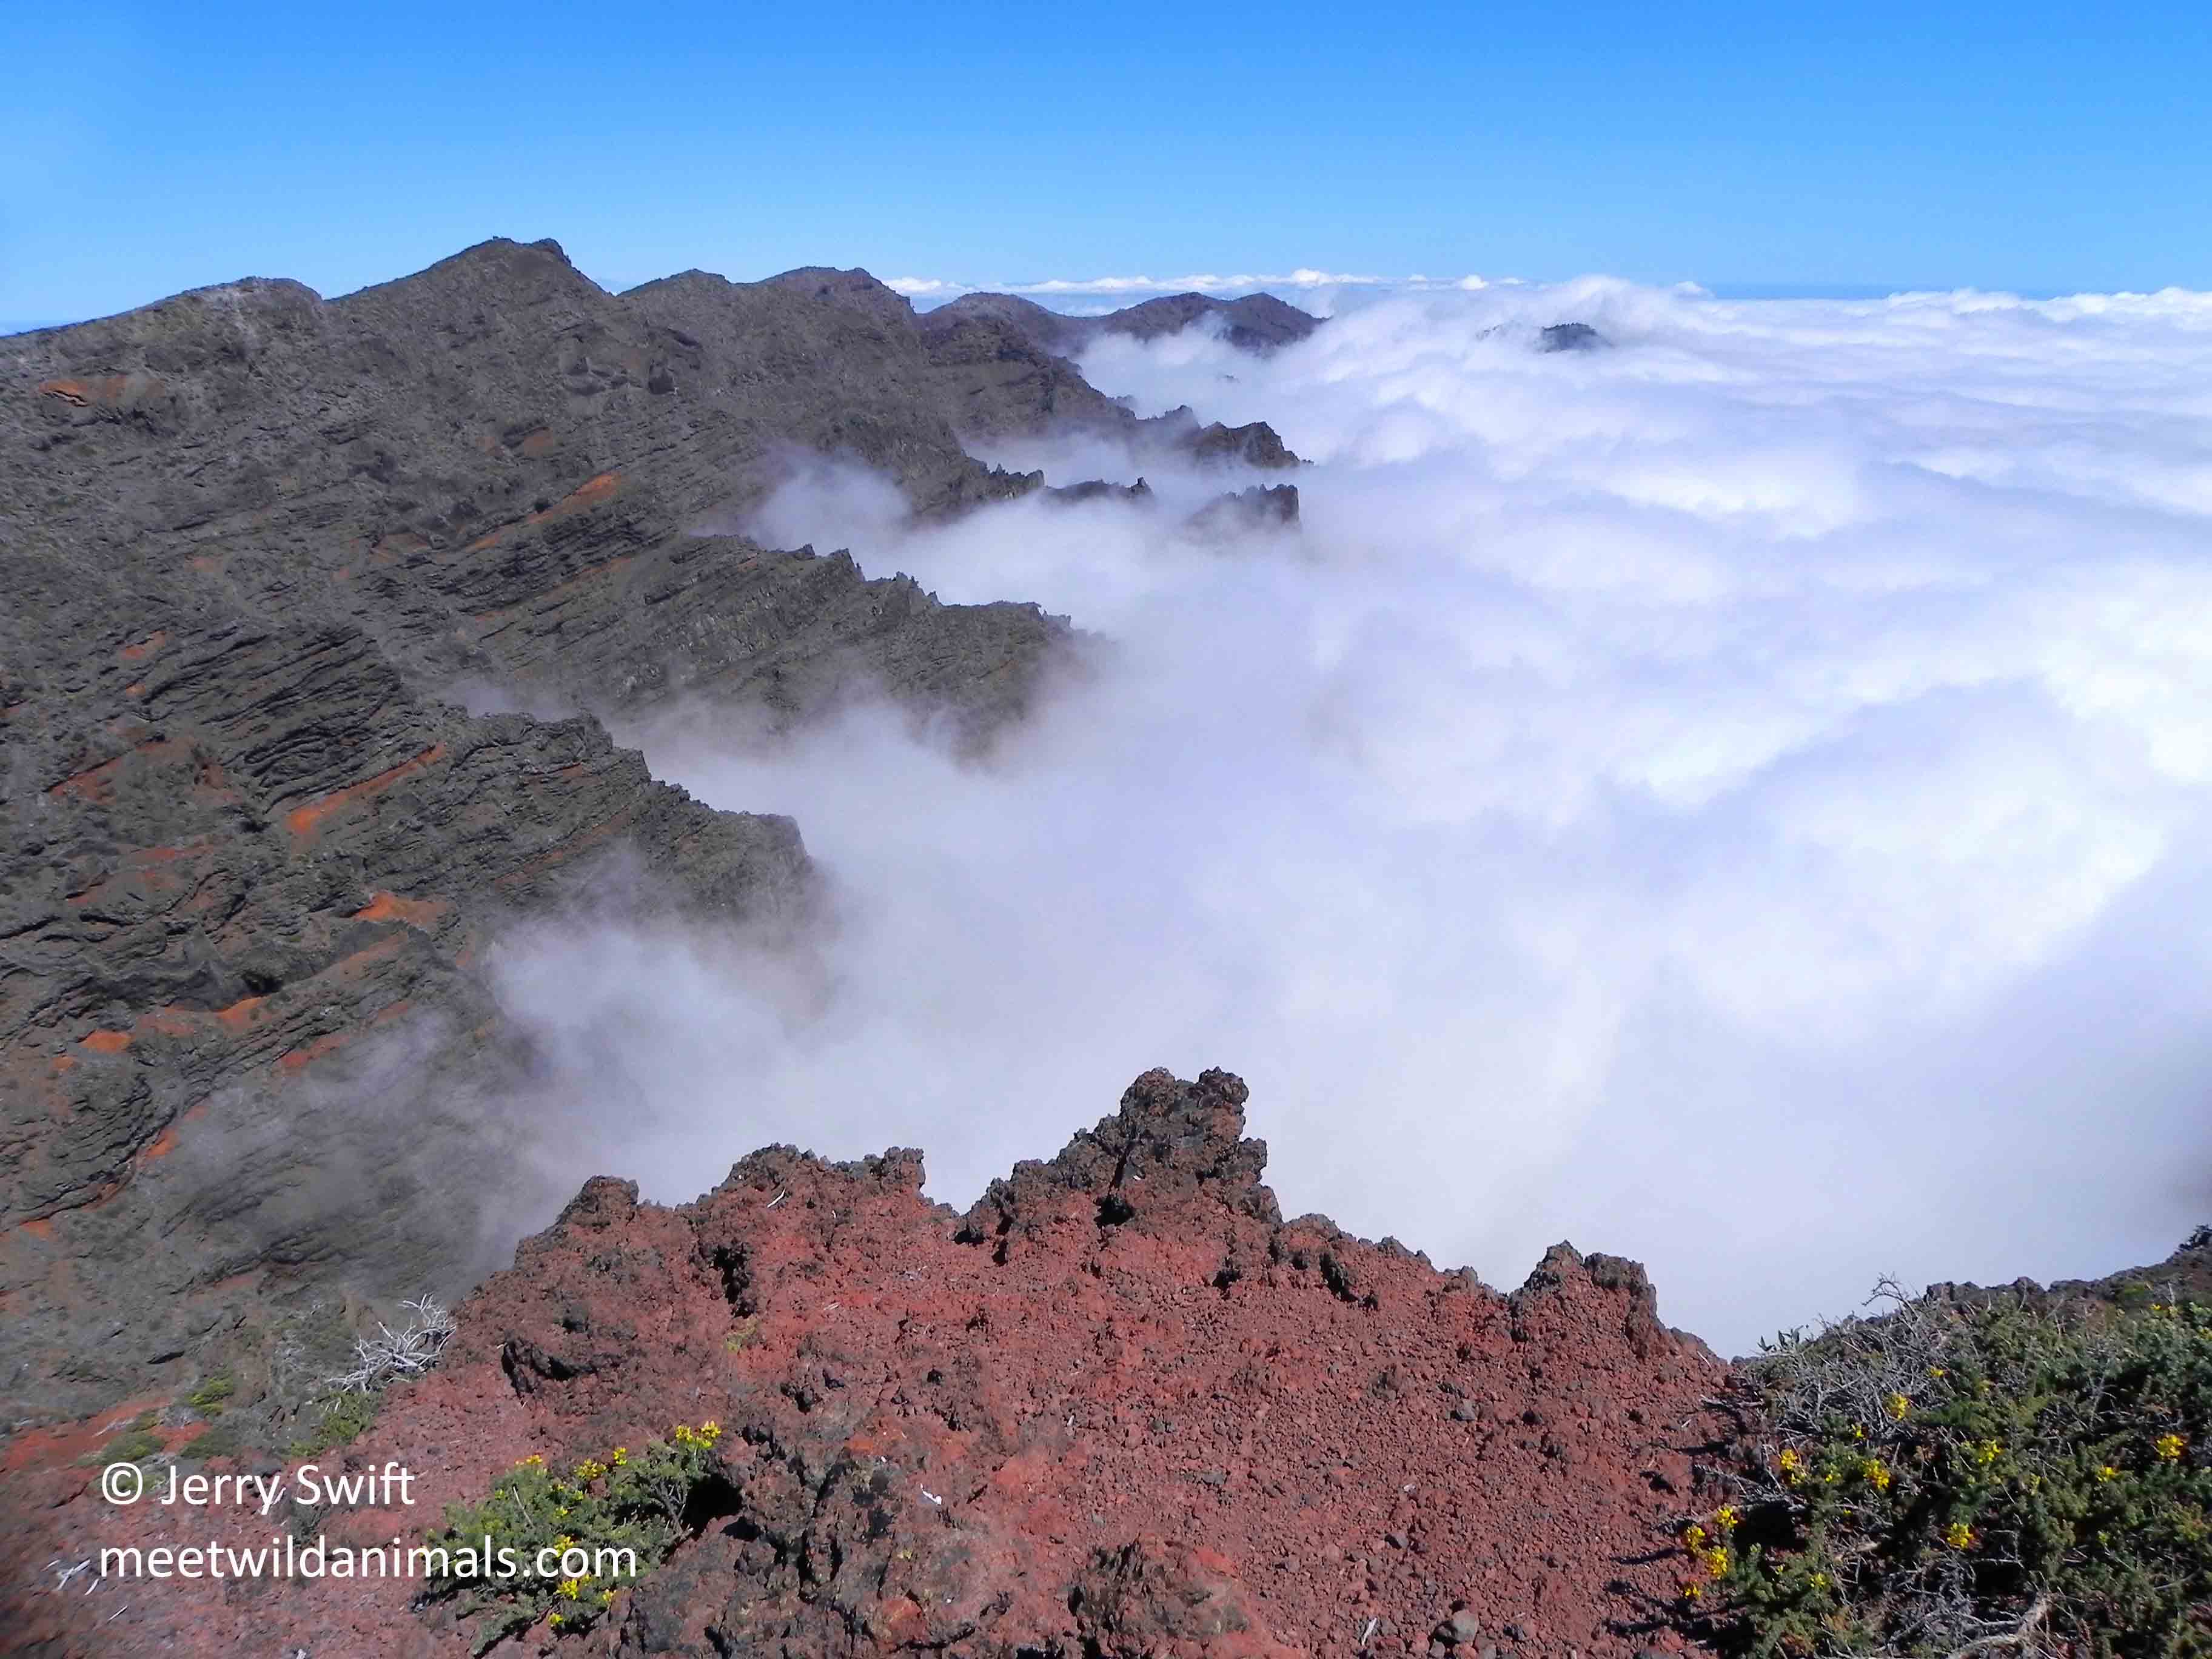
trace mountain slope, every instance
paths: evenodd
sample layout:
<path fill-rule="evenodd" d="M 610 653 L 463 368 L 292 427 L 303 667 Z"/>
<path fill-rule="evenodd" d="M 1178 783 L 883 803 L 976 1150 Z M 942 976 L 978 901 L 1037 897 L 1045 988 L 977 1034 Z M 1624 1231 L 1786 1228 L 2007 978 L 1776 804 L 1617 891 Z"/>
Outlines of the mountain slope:
<path fill-rule="evenodd" d="M 628 298 L 600 291 L 551 245 L 491 241 L 404 280 L 326 302 L 295 283 L 252 280 L 184 295 L 125 316 L 0 342 L 0 555 L 11 599 L 0 626 L 9 784 L 0 805 L 0 1391 L 10 1418 L 88 1411 L 242 1340 L 286 1307 L 465 1285 L 551 1196 L 516 1180 L 529 1073 L 480 976 L 483 951 L 512 919 L 568 904 L 616 870 L 672 913 L 789 938 L 805 927 L 812 875 L 788 821 L 713 812 L 662 785 L 591 720 L 465 714 L 456 702 L 623 715 L 698 707 L 785 723 L 878 690 L 979 744 L 1023 709 L 1073 635 L 1032 605 L 942 606 L 906 578 L 866 580 L 850 559 L 691 532 L 767 487 L 789 453 L 839 453 L 886 471 L 927 511 L 1034 488 L 969 459 L 945 410 L 965 401 L 905 318 L 824 301 L 801 284 L 680 278 Z"/>

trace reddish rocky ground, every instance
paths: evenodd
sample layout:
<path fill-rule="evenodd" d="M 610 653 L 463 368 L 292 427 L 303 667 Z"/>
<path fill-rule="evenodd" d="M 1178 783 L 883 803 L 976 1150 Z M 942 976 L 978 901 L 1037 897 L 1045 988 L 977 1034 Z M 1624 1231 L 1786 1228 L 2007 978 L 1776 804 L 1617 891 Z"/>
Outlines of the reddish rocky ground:
<path fill-rule="evenodd" d="M 621 1654 L 933 1650 L 956 1655 L 1530 1654 L 1606 1656 L 1639 1648 L 1677 1573 L 1670 1546 L 1724 1369 L 1702 1346 L 1663 1328 L 1640 1267 L 1558 1246 L 1510 1297 L 1312 1218 L 1285 1222 L 1261 1178 L 1264 1144 L 1243 1139 L 1245 1086 L 1218 1071 L 1188 1085 L 1155 1070 L 1050 1164 L 1024 1164 L 964 1217 L 923 1200 L 918 1153 L 835 1166 L 783 1147 L 754 1154 L 695 1206 L 641 1206 L 627 1183 L 598 1179 L 460 1310 L 460 1332 L 435 1374 L 392 1391 L 374 1428 L 321 1463 L 413 1470 L 415 1504 L 301 1518 L 332 1542 L 415 1538 L 448 1501 L 475 1498 L 526 1455 L 562 1464 L 714 1418 L 728 1492 L 700 1532 L 587 1635 L 558 1640 L 542 1625 L 506 1648 Z M 471 1632 L 408 1582 L 54 1583 L 103 1544 L 264 1540 L 287 1519 L 111 1507 L 77 1462 L 90 1436 L 21 1435 L 4 1447 L 7 1607 L 0 1650 L 52 1653 L 441 1654 L 466 1652 Z"/>

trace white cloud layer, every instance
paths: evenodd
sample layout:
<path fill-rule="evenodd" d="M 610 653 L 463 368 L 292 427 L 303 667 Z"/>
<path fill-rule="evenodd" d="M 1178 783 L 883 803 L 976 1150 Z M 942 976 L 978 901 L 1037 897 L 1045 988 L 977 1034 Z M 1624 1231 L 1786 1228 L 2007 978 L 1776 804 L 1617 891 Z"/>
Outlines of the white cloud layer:
<path fill-rule="evenodd" d="M 600 1090 L 614 1073 L 638 1108 L 612 1160 L 665 1197 L 689 1196 L 754 1144 L 790 1139 L 842 1157 L 899 1142 L 927 1148 L 933 1192 L 962 1204 L 1017 1157 L 1048 1154 L 1149 1065 L 1241 1072 L 1285 1201 L 1513 1283 L 1556 1237 L 1647 1260 L 1668 1318 L 1738 1352 L 1765 1331 L 1851 1306 L 1881 1271 L 1918 1279 L 2099 1273 L 2161 1255 L 2212 1210 L 2212 296 L 1912 295 L 1876 303 L 1740 302 L 1599 280 L 1382 298 L 1265 360 L 1194 331 L 1148 346 L 1109 338 L 1084 365 L 1102 388 L 1233 422 L 1267 418 L 1305 457 L 1303 530 L 1209 550 L 1174 533 L 1175 513 L 1015 503 L 937 529 L 904 527 L 884 488 L 825 476 L 791 484 L 763 516 L 763 538 L 850 545 L 872 573 L 908 569 L 948 599 L 1035 599 L 1115 642 L 1103 673 L 1060 696 L 986 768 L 960 765 L 878 710 L 769 753 L 646 738 L 655 769 L 720 805 L 793 812 L 836 884 L 842 926 L 813 982 L 697 945 L 617 937 L 509 952 L 509 996 Z M 1033 445 L 1006 456 L 1073 478 L 1121 465 L 1098 447 Z M 1533 331 L 1565 319 L 1595 324 L 1618 350 L 1540 356 Z M 1194 501 L 1221 480 L 1152 477 L 1166 495 Z"/>

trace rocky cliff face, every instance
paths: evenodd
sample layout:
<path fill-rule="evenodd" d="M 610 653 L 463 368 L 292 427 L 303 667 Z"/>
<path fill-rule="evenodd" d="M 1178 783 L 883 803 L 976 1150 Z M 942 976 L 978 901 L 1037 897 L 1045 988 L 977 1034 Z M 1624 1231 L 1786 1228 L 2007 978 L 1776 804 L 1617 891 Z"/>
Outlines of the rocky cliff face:
<path fill-rule="evenodd" d="M 350 1463 L 416 1471 L 416 1502 L 318 1516 L 325 1535 L 366 1542 L 416 1528 L 531 1455 L 562 1468 L 708 1418 L 723 1425 L 716 1478 L 668 1565 L 623 1594 L 608 1622 L 563 1650 L 639 1655 L 938 1651 L 966 1655 L 1628 1654 L 1671 1583 L 1662 1556 L 1720 1364 L 1659 1323 L 1650 1285 L 1634 1265 L 1558 1246 L 1512 1296 L 1310 1217 L 1285 1221 L 1262 1179 L 1265 1145 L 1245 1138 L 1245 1085 L 1219 1071 L 1186 1083 L 1156 1070 L 1051 1162 L 1021 1165 L 963 1216 L 923 1200 L 919 1153 L 832 1166 L 786 1147 L 755 1153 L 696 1205 L 660 1209 L 618 1181 L 594 1181 L 462 1310 L 460 1335 L 436 1374 L 396 1391 Z M 400 1582 L 269 1585 L 246 1597 L 205 1584 L 40 1601 L 29 1611 L 58 1653 L 97 1638 L 124 1650 L 307 1650 L 319 1656 L 459 1652 L 474 1631 Z M 17 1543 L 74 1559 L 148 1526 L 70 1490 L 90 1474 L 54 1466 L 22 1455 L 10 1478 L 43 1500 Z"/>
<path fill-rule="evenodd" d="M 665 902 L 766 926 L 791 926 L 805 912 L 810 880 L 798 833 L 787 820 L 716 813 L 658 783 L 592 721 L 476 717 L 414 694 L 367 633 L 330 617 L 283 623 L 153 579 L 106 578 L 94 563 L 14 549 L 9 565 L 17 608 L 4 623 L 9 784 L 0 854 L 0 1075 L 6 1079 L 0 1245 L 11 1413 L 86 1410 L 145 1383 L 273 1298 L 457 1284 L 483 1255 L 492 1194 L 513 1194 L 511 1125 L 480 1112 L 520 1081 L 492 1006 L 469 968 L 504 916 L 555 902 L 618 848 L 641 849 Z"/>
<path fill-rule="evenodd" d="M 464 1284 L 542 1195 L 514 1190 L 514 1114 L 530 1074 L 474 969 L 506 921 L 568 902 L 621 860 L 647 903 L 787 936 L 805 928 L 811 877 L 795 825 L 710 811 L 653 781 L 592 720 L 694 705 L 788 724 L 857 693 L 884 693 L 978 744 L 1020 713 L 1074 641 L 1067 623 L 1020 604 L 945 607 L 904 577 L 866 580 L 849 558 L 692 532 L 766 489 L 792 453 L 855 459 L 897 479 L 920 513 L 945 514 L 1038 485 L 971 460 L 962 431 L 1031 429 L 1059 416 L 1129 422 L 1063 362 L 1008 335 L 926 334 L 902 301 L 861 272 L 805 271 L 750 285 L 693 273 L 610 295 L 574 270 L 556 244 L 490 241 L 404 280 L 327 302 L 295 283 L 254 280 L 193 292 L 118 318 L 0 341 L 0 714 L 8 774 L 0 810 L 0 1409 L 11 1419 L 91 1411 L 258 1332 L 272 1309 Z M 575 710 L 576 719 L 465 713 L 461 706 Z"/>
<path fill-rule="evenodd" d="M 49 544 L 108 571 L 190 574 L 195 590 L 269 616 L 324 613 L 354 623 L 418 689 L 478 679 L 526 688 L 594 712 L 632 711 L 684 692 L 757 696 L 793 712 L 824 692 L 799 665 L 841 653 L 902 696 L 951 700 L 1003 716 L 1062 628 L 1018 605 L 944 613 L 906 583 L 863 584 L 850 567 L 690 533 L 710 512 L 741 506 L 774 477 L 767 465 L 787 449 L 843 455 L 890 473 L 927 512 L 1028 488 L 969 459 L 948 416 L 964 399 L 933 374 L 915 329 L 838 289 L 823 298 L 784 280 L 742 286 L 695 274 L 610 296 L 574 270 L 552 244 L 487 243 L 405 280 L 325 303 L 296 283 L 252 282 L 196 292 L 126 316 L 0 343 L 0 373 L 10 388 L 0 423 L 14 478 L 0 501 L 0 520 L 17 544 Z"/>

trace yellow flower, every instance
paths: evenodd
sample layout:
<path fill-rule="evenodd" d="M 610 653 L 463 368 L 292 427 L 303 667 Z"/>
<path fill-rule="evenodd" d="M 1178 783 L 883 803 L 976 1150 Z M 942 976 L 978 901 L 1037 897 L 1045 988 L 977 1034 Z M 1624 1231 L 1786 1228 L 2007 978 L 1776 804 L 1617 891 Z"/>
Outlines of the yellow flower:
<path fill-rule="evenodd" d="M 2108 1482 L 2116 1478 L 2119 1472 L 2114 1466 L 2106 1464 L 2100 1466 L 2096 1472 L 2096 1478 L 2100 1483 Z"/>
<path fill-rule="evenodd" d="M 1974 1453 L 1977 1463 L 1985 1468 L 1993 1463 L 2002 1450 L 2002 1443 L 1993 1439 L 1985 1439 L 1975 1443 Z"/>
<path fill-rule="evenodd" d="M 1680 1588 L 1680 1595 L 1686 1601 L 1693 1602 L 1702 1599 L 1702 1586 L 1696 1583 L 1685 1583 Z"/>
<path fill-rule="evenodd" d="M 1785 1482 L 1794 1485 L 1802 1478 L 1804 1469 L 1804 1461 L 1801 1454 L 1794 1449 L 1785 1449 L 1778 1455 L 1778 1464 L 1779 1471 Z"/>
<path fill-rule="evenodd" d="M 700 1436 L 710 1446 L 720 1438 L 723 1431 L 718 1421 L 709 1419 L 701 1425 Z"/>
<path fill-rule="evenodd" d="M 1730 1567 L 1731 1553 L 1726 1547 L 1716 1547 L 1702 1553 L 1701 1560 L 1707 1571 L 1715 1577 L 1724 1577 Z"/>
<path fill-rule="evenodd" d="M 1817 1591 L 1825 1592 L 1831 1589 L 1832 1581 L 1826 1572 L 1816 1571 L 1811 1577 L 1809 1582 L 1812 1588 Z"/>
<path fill-rule="evenodd" d="M 1708 1535 L 1705 1528 L 1696 1522 L 1692 1522 L 1684 1528 L 1682 1536 L 1686 1546 L 1693 1551 L 1701 1547 Z"/>
<path fill-rule="evenodd" d="M 609 1462 L 611 1466 L 618 1468 L 627 1464 L 629 1454 L 626 1446 L 617 1446 L 611 1452 Z"/>
<path fill-rule="evenodd" d="M 1888 1413 L 1893 1420 L 1902 1421 L 1909 1415 L 1911 1406 L 1909 1399 L 1900 1393 L 1893 1393 L 1886 1401 Z"/>
<path fill-rule="evenodd" d="M 1859 1425 L 1853 1425 L 1853 1438 L 1857 1441 L 1863 1441 L 1865 1437 L 1865 1430 L 1863 1426 Z"/>
<path fill-rule="evenodd" d="M 1886 1492 L 1892 1482 L 1892 1474 L 1880 1460 L 1868 1459 L 1861 1464 L 1860 1472 L 1863 1477 L 1880 1492 Z"/>
<path fill-rule="evenodd" d="M 515 1467 L 519 1468 L 534 1468 L 544 1467 L 544 1460 L 542 1455 L 532 1454 L 519 1462 Z"/>
<path fill-rule="evenodd" d="M 580 1583 L 576 1578 L 571 1577 L 561 1581 L 556 1588 L 556 1593 L 564 1599 L 573 1601 L 578 1598 L 580 1592 Z"/>
<path fill-rule="evenodd" d="M 564 1550 L 574 1544 L 575 1540 L 573 1536 L 564 1533 L 556 1535 L 551 1546 L 556 1552 Z"/>
<path fill-rule="evenodd" d="M 594 1459 L 586 1458 L 574 1467 L 574 1474 L 578 1480 L 586 1482 L 595 1480 L 606 1474 L 606 1467 Z"/>
<path fill-rule="evenodd" d="M 1993 1384 L 1989 1379 L 1984 1378 L 1978 1382 L 1978 1391 L 1982 1396 L 1986 1397 L 1993 1392 Z"/>
<path fill-rule="evenodd" d="M 598 1601 L 602 1607 L 611 1605 L 616 1598 L 617 1592 L 611 1587 L 599 1591 Z"/>
<path fill-rule="evenodd" d="M 1951 1547 L 1962 1550 L 1968 1548 L 1974 1542 L 1974 1535 L 1970 1526 L 1963 1522 L 1953 1522 L 1945 1530 L 1945 1540 Z"/>
<path fill-rule="evenodd" d="M 2154 1443 L 2154 1453 L 2162 1461 L 2176 1461 L 2181 1456 L 2185 1443 L 2179 1434 L 2170 1432 L 2159 1437 Z"/>
<path fill-rule="evenodd" d="M 563 1616 L 557 1612 L 550 1615 L 549 1623 L 550 1626 L 557 1628 L 563 1624 Z"/>
<path fill-rule="evenodd" d="M 1724 1534 L 1733 1531 L 1740 1519 L 1740 1512 L 1733 1504 L 1723 1504 L 1716 1511 L 1714 1518 L 1717 1527 Z"/>
<path fill-rule="evenodd" d="M 1928 1374 L 1932 1379 L 1944 1379 L 1948 1375 L 1947 1369 L 1941 1367 L 1929 1367 Z"/>

